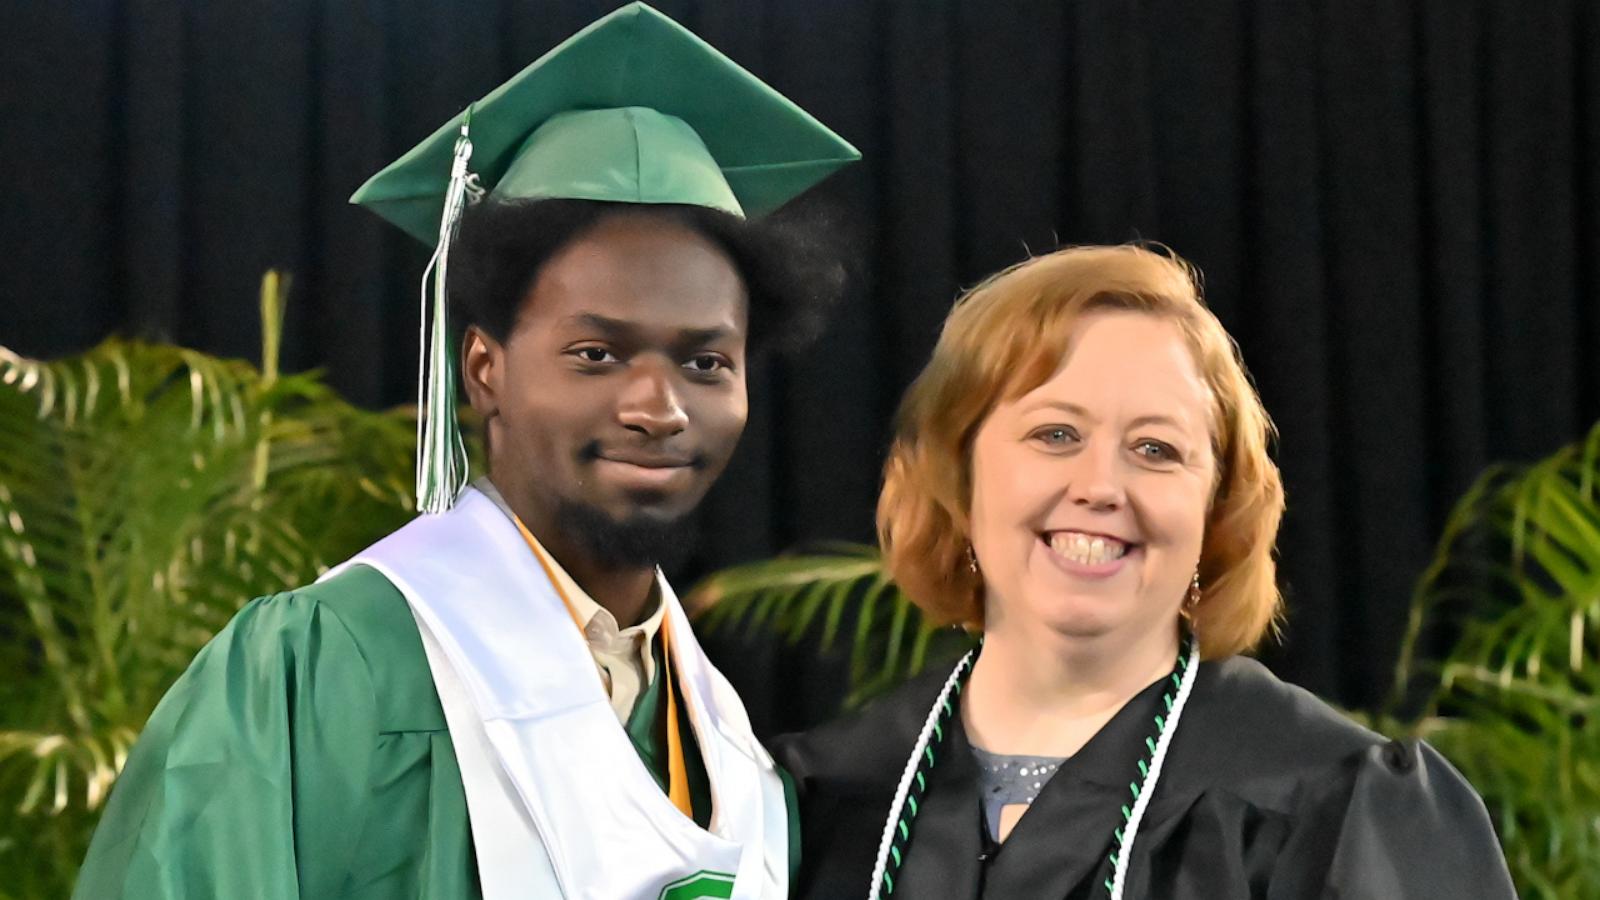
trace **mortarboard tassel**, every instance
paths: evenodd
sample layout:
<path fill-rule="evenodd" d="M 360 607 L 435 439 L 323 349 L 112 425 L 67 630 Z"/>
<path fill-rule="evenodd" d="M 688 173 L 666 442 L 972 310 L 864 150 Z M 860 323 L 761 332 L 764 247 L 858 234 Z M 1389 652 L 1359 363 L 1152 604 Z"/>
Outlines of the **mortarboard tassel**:
<path fill-rule="evenodd" d="M 455 147 L 436 249 L 424 273 L 421 288 L 421 328 L 418 407 L 418 452 L 416 486 L 418 511 L 437 514 L 449 510 L 466 480 L 467 460 L 456 409 L 456 358 L 449 341 L 447 280 L 448 257 L 467 199 L 482 193 L 467 170 L 472 151 L 469 129 L 472 109 L 468 107 Z"/>

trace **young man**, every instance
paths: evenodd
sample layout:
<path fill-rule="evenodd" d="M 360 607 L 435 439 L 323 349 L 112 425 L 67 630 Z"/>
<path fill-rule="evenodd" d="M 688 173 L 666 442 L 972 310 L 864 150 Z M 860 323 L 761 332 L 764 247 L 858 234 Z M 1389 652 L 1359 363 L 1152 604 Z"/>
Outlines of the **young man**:
<path fill-rule="evenodd" d="M 688 544 L 686 519 L 727 462 L 746 420 L 745 368 L 761 343 L 802 330 L 818 282 L 799 276 L 800 256 L 747 219 L 774 208 L 858 155 L 848 144 L 679 26 L 639 3 L 596 22 L 488 96 L 364 186 L 354 198 L 437 248 L 435 285 L 461 314 L 460 369 L 469 399 L 486 424 L 489 477 L 461 490 L 443 307 L 435 307 L 419 487 L 427 513 L 306 588 L 251 602 L 203 652 L 156 710 L 113 795 L 76 888 L 79 898 L 665 898 L 786 897 L 794 840 L 786 781 L 752 736 L 740 701 L 702 653 L 658 565 Z"/>

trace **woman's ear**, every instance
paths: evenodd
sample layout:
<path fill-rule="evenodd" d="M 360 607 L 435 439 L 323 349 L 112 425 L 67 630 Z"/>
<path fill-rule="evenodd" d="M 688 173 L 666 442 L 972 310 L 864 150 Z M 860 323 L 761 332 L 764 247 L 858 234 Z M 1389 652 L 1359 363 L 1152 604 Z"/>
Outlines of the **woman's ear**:
<path fill-rule="evenodd" d="M 467 328 L 463 335 L 460 358 L 463 385 L 470 405 L 486 422 L 497 414 L 501 383 L 504 370 L 504 349 L 500 343 L 474 325 Z"/>

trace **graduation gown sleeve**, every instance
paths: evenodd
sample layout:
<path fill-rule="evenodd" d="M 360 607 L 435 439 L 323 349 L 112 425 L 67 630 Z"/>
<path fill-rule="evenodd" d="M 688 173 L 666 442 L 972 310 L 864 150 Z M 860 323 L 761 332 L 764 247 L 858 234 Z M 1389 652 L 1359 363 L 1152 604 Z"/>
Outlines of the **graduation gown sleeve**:
<path fill-rule="evenodd" d="M 1334 896 L 1351 900 L 1390 898 L 1516 898 L 1498 841 L 1482 801 L 1464 779 L 1436 750 L 1424 743 L 1394 742 L 1370 748 L 1354 763 L 1352 775 L 1336 791 L 1298 817 L 1277 860 L 1270 893 L 1273 898 Z"/>
<path fill-rule="evenodd" d="M 402 896 L 475 897 L 477 887 L 458 769 L 415 628 L 402 597 L 373 570 L 358 569 L 322 585 L 251 602 L 208 644 L 155 710 L 114 789 L 73 894 L 83 900 L 243 897 L 272 900 L 342 896 L 377 897 Z"/>

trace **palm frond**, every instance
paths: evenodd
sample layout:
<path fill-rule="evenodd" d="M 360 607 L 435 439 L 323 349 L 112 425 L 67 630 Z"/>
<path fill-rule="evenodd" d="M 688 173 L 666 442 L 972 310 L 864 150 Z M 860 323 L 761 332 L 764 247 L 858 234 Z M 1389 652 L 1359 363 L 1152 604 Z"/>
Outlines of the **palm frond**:
<path fill-rule="evenodd" d="M 1396 703 L 1422 689 L 1425 713 L 1411 730 L 1426 735 L 1481 792 L 1499 830 L 1515 880 L 1524 897 L 1557 898 L 1600 895 L 1600 603 L 1600 428 L 1598 424 L 1585 439 L 1529 466 L 1497 466 L 1484 474 L 1452 511 L 1434 557 L 1414 592 L 1410 621 L 1396 673 Z M 1452 638 L 1446 650 L 1436 650 L 1444 637 Z"/>
<path fill-rule="evenodd" d="M 313 375 L 278 373 L 276 356 L 287 280 L 271 272 L 263 282 L 264 356 L 262 369 L 173 346 L 112 339 L 80 355 L 56 361 L 30 360 L 0 346 L 0 673 L 0 809 L 28 824 L 0 847 L 8 872 L 53 859 L 54 887 L 25 896 L 63 895 L 68 888 L 93 820 L 146 717 L 203 643 L 249 598 L 309 582 L 330 566 L 409 517 L 414 419 L 409 411 L 368 413 L 343 401 Z"/>
<path fill-rule="evenodd" d="M 974 639 L 958 629 L 932 626 L 891 580 L 876 547 L 835 542 L 808 553 L 797 553 L 726 569 L 709 576 L 692 590 L 685 601 L 700 630 L 709 635 L 722 633 L 769 634 L 793 645 L 814 637 L 821 652 L 832 650 L 843 632 L 849 632 L 849 689 L 843 708 L 855 708 L 921 671 L 929 663 L 953 660 L 972 645 Z"/>

